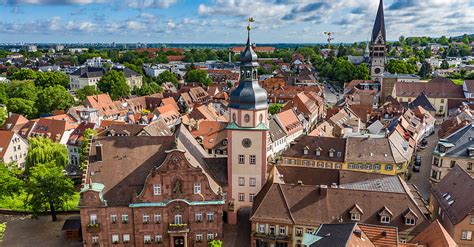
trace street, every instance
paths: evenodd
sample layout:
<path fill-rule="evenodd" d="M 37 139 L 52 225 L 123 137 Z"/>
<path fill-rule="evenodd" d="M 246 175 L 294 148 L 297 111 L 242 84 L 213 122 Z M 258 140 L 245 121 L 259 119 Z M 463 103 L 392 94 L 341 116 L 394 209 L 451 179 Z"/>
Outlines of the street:
<path fill-rule="evenodd" d="M 241 209 L 241 211 L 238 215 L 238 224 L 234 225 L 224 224 L 224 239 L 223 243 L 224 247 L 245 246 L 250 246 L 250 242 L 251 226 L 249 221 L 251 214 L 251 209 Z"/>
<path fill-rule="evenodd" d="M 333 86 L 330 83 L 324 82 L 323 87 L 324 85 L 324 94 L 325 102 L 330 105 L 334 105 L 338 100 L 337 93 Z M 340 97 L 342 96 L 341 94 Z"/>
<path fill-rule="evenodd" d="M 420 150 L 416 155 L 421 155 L 422 164 L 419 172 L 413 172 L 411 178 L 406 182 L 416 185 L 422 195 L 425 199 L 429 198 L 431 186 L 429 179 L 431 171 L 432 153 L 437 143 L 438 139 L 437 134 L 439 127 L 439 125 L 435 125 L 435 133 L 427 138 L 428 142 L 427 146 L 424 150 Z M 412 169 L 412 167 L 409 168 Z"/>

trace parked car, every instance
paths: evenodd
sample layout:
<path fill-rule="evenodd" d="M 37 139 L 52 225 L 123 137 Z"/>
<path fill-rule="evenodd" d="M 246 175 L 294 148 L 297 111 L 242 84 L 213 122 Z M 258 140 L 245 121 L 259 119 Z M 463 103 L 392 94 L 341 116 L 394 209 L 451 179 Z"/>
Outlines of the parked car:
<path fill-rule="evenodd" d="M 419 172 L 421 167 L 421 156 L 419 155 L 418 154 L 415 158 L 414 162 L 413 171 L 415 172 Z"/>

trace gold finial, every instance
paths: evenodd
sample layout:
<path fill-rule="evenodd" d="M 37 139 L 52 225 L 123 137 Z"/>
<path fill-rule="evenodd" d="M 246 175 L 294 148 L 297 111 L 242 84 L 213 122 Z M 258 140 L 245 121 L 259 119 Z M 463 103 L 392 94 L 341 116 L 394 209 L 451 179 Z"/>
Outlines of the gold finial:
<path fill-rule="evenodd" d="M 253 17 L 249 17 L 248 20 L 248 24 L 247 29 L 249 32 L 252 28 L 251 25 L 252 21 L 253 23 L 254 21 Z"/>

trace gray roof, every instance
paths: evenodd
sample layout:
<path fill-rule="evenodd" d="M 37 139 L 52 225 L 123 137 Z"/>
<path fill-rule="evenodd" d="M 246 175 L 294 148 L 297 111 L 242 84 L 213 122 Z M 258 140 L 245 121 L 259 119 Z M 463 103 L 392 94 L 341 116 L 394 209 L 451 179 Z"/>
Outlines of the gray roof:
<path fill-rule="evenodd" d="M 344 223 L 340 224 L 322 224 L 315 235 L 321 237 L 321 238 L 309 247 L 346 247 L 354 230 L 356 226 L 356 223 Z"/>
<path fill-rule="evenodd" d="M 269 132 L 272 142 L 274 142 L 286 136 L 286 134 L 279 124 L 278 124 L 274 118 L 272 118 L 269 123 L 269 128 L 270 126 Z"/>
<path fill-rule="evenodd" d="M 386 35 L 384 19 L 383 2 L 383 0 L 380 0 L 380 1 L 375 22 L 373 27 L 372 34 L 372 42 L 375 42 L 380 31 L 381 33 L 382 31 L 382 36 L 385 43 L 386 39 Z"/>
<path fill-rule="evenodd" d="M 342 184 L 339 186 L 348 189 L 360 190 L 373 191 L 379 191 L 404 193 L 405 191 L 400 181 L 399 180 L 398 176 L 386 176 L 382 177 L 370 179 L 363 181 L 354 182 L 352 183 Z"/>
<path fill-rule="evenodd" d="M 408 105 L 410 109 L 417 108 L 415 107 L 420 106 L 424 108 L 425 110 L 435 112 L 436 110 L 433 106 L 428 99 L 428 98 L 424 92 L 422 92 L 421 94 L 417 96 L 415 100 L 414 100 Z"/>
<path fill-rule="evenodd" d="M 95 67 L 88 66 L 84 67 L 81 67 L 73 72 L 71 75 L 78 76 L 82 78 L 92 78 L 101 77 L 108 71 L 104 68 L 100 67 Z M 134 71 L 130 69 L 125 67 L 121 68 L 123 67 L 118 68 L 116 67 L 112 69 L 120 72 L 124 72 L 125 78 L 129 78 L 133 76 L 140 76 L 140 74 L 139 74 Z"/>
<path fill-rule="evenodd" d="M 446 138 L 440 140 L 440 144 L 445 143 L 453 144 L 454 146 L 448 149 L 445 153 L 446 156 L 465 157 L 469 157 L 468 148 L 474 148 L 474 125 L 472 124 L 464 127 L 455 132 Z"/>

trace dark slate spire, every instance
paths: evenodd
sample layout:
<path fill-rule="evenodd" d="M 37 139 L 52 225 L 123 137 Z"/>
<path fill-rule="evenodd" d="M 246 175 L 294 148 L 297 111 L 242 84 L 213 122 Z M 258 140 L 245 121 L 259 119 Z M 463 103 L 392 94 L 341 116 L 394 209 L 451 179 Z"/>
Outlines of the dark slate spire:
<path fill-rule="evenodd" d="M 257 54 L 253 50 L 250 41 L 250 26 L 248 26 L 248 37 L 245 50 L 240 55 L 240 79 L 238 87 L 230 93 L 230 103 L 229 107 L 234 109 L 253 110 L 260 110 L 268 108 L 267 98 L 267 94 L 266 90 L 262 88 L 258 82 L 257 71 L 259 65 L 257 62 Z"/>
<path fill-rule="evenodd" d="M 384 0 L 380 0 L 379 6 L 378 9 L 377 14 L 373 28 L 372 33 L 372 42 L 376 42 L 377 37 L 381 31 L 383 39 L 384 43 L 386 40 L 386 35 L 384 18 L 383 1 Z"/>

